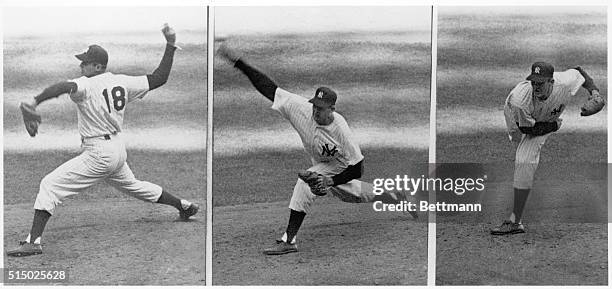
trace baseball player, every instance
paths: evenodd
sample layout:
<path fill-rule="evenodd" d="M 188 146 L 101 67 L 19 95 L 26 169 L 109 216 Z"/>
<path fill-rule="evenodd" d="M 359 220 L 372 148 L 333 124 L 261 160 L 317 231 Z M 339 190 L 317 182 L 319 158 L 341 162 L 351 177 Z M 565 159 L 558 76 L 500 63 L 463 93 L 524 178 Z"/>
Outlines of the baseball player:
<path fill-rule="evenodd" d="M 328 87 L 319 87 L 312 98 L 308 99 L 280 88 L 267 76 L 246 62 L 233 50 L 223 43 L 218 50 L 219 55 L 229 61 L 236 68 L 246 75 L 258 92 L 268 99 L 273 102 L 272 109 L 278 112 L 289 121 L 301 138 L 306 153 L 311 161 L 312 165 L 306 172 L 301 172 L 295 185 L 289 205 L 290 211 L 288 225 L 282 237 L 276 241 L 276 245 L 263 251 L 266 255 L 277 255 L 297 252 L 296 236 L 306 214 L 310 213 L 312 204 L 317 197 L 330 193 L 343 201 L 356 203 L 371 202 L 376 198 L 388 202 L 397 202 L 406 198 L 398 193 L 390 193 L 382 196 L 377 196 L 372 193 L 372 185 L 358 180 L 362 175 L 364 165 L 364 158 L 350 128 L 343 116 L 335 112 L 336 93 Z"/>
<path fill-rule="evenodd" d="M 592 95 L 581 110 L 581 115 L 586 116 L 596 113 L 602 109 L 605 103 L 592 79 L 582 68 L 578 67 L 561 72 L 554 72 L 554 68 L 551 64 L 544 62 L 535 62 L 531 68 L 531 73 L 526 80 L 518 83 L 510 93 L 505 101 L 504 112 L 508 133 L 510 141 L 518 145 L 516 151 L 514 177 L 514 206 L 509 218 L 499 226 L 491 230 L 491 234 L 498 235 L 524 233 L 525 229 L 522 223 L 522 215 L 533 181 L 539 161 L 540 153 L 542 147 L 549 136 L 560 128 L 562 121 L 560 117 L 569 102 L 571 97 L 575 95 L 581 86 L 587 90 Z"/>
<path fill-rule="evenodd" d="M 80 61 L 81 77 L 51 85 L 35 98 L 31 104 L 21 104 L 34 114 L 36 106 L 45 101 L 67 93 L 76 106 L 78 115 L 78 128 L 81 138 L 82 153 L 58 167 L 42 179 L 34 207 L 33 225 L 28 236 L 16 249 L 9 251 L 7 255 L 16 257 L 42 254 L 41 237 L 46 224 L 55 211 L 56 207 L 65 198 L 83 191 L 101 180 L 105 180 L 112 186 L 124 193 L 144 201 L 169 205 L 178 209 L 180 218 L 186 220 L 197 213 L 199 208 L 197 204 L 177 198 L 158 185 L 136 179 L 126 161 L 127 154 L 122 135 L 123 117 L 128 104 L 145 96 L 147 92 L 163 85 L 168 79 L 174 57 L 176 36 L 173 29 L 165 25 L 162 32 L 167 42 L 164 54 L 158 68 L 151 74 L 139 76 L 131 76 L 106 72 L 108 53 L 99 45 L 91 45 L 86 52 L 74 56 Z M 33 137 L 36 133 L 36 123 L 29 125 L 26 119 L 26 128 Z"/>

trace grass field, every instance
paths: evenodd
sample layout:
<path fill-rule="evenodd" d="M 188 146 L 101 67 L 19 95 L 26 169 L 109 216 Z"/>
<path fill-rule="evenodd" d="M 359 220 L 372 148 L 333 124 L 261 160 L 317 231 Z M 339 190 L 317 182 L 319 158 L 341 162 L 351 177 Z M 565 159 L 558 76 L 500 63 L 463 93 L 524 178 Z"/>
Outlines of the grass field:
<path fill-rule="evenodd" d="M 426 269 L 427 225 L 425 221 L 416 222 L 406 215 L 376 214 L 370 206 L 343 203 L 332 197 L 323 197 L 315 203 L 315 211 L 306 218 L 299 234 L 300 253 L 276 257 L 264 256 L 261 251 L 272 244 L 285 228 L 288 215 L 287 207 L 299 170 L 310 166 L 298 136 L 288 122 L 270 108 L 271 103 L 252 88 L 246 77 L 221 61 L 215 63 L 215 77 L 213 197 L 213 284 L 220 285 L 374 285 L 426 284 Z M 428 147 L 430 51 L 429 40 L 420 32 L 399 33 L 395 32 L 365 33 L 339 33 L 239 36 L 231 40 L 231 45 L 245 54 L 245 59 L 262 70 L 287 90 L 310 98 L 318 86 L 329 86 L 338 92 L 337 110 L 345 117 L 356 135 L 365 158 L 365 180 L 407 173 L 413 164 L 428 162 Z"/>
<path fill-rule="evenodd" d="M 602 285 L 608 283 L 607 244 L 607 110 L 588 118 L 579 117 L 578 112 L 588 93 L 582 89 L 562 115 L 564 122 L 560 130 L 548 139 L 542 150 L 540 164 L 524 216 L 527 235 L 491 237 L 488 230 L 497 225 L 508 215 L 512 201 L 512 179 L 515 148 L 506 140 L 503 103 L 510 90 L 528 75 L 531 64 L 536 61 L 543 60 L 553 63 L 558 71 L 579 65 L 586 69 L 595 80 L 603 95 L 607 94 L 607 63 L 606 14 L 582 14 L 520 15 L 511 13 L 489 15 L 483 14 L 455 15 L 449 7 L 439 10 L 437 98 L 437 162 L 455 162 L 484 163 L 489 179 L 486 192 L 481 196 L 484 210 L 481 214 L 438 216 L 436 285 Z"/>
<path fill-rule="evenodd" d="M 129 104 L 124 122 L 125 136 L 128 149 L 128 162 L 137 178 L 156 183 L 176 195 L 203 204 L 202 209 L 193 222 L 177 222 L 178 213 L 171 207 L 146 203 L 123 195 L 104 183 L 98 184 L 78 195 L 65 200 L 49 222 L 43 238 L 44 255 L 25 258 L 4 258 L 4 268 L 66 268 L 69 272 L 70 284 L 81 285 L 203 285 L 205 281 L 205 229 L 206 160 L 205 153 L 206 114 L 206 56 L 205 31 L 176 31 L 181 38 L 183 50 L 177 51 L 172 71 L 167 84 L 151 92 L 142 100 Z M 32 222 L 33 206 L 41 179 L 58 166 L 79 153 L 80 140 L 76 124 L 76 107 L 65 95 L 39 105 L 43 120 L 38 137 L 30 138 L 25 131 L 18 107 L 20 101 L 29 101 L 47 86 L 59 81 L 80 77 L 79 62 L 73 55 L 83 52 L 91 42 L 101 44 L 109 53 L 109 71 L 134 75 L 150 74 L 159 63 L 164 49 L 164 39 L 159 33 L 72 35 L 71 41 L 50 37 L 17 37 L 4 40 L 4 250 L 11 249 L 28 234 Z"/>

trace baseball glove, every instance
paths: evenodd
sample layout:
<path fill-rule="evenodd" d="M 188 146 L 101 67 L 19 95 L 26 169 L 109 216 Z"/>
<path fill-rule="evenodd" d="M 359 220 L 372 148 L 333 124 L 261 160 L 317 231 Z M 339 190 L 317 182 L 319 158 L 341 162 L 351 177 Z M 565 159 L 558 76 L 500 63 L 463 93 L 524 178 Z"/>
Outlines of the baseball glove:
<path fill-rule="evenodd" d="M 605 101 L 603 97 L 597 93 L 593 93 L 589 98 L 583 105 L 581 108 L 581 116 L 589 116 L 594 114 L 602 110 L 605 105 Z"/>
<path fill-rule="evenodd" d="M 20 108 L 23 118 L 26 129 L 31 137 L 33 137 L 37 134 L 38 128 L 41 122 L 41 115 L 36 112 L 36 108 L 28 103 L 20 103 Z"/>
<path fill-rule="evenodd" d="M 298 173 L 298 177 L 308 184 L 310 188 L 312 193 L 318 196 L 323 196 L 327 194 L 329 189 L 329 186 L 325 186 L 321 185 L 321 181 L 320 180 L 323 176 L 315 172 L 307 171 L 302 171 Z"/>

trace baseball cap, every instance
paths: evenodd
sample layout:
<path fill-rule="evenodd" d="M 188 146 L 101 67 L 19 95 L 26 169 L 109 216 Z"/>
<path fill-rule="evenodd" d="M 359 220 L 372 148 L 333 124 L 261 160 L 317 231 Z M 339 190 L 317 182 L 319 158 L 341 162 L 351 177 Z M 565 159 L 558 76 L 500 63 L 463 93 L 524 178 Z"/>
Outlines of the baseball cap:
<path fill-rule="evenodd" d="M 532 65 L 531 69 L 531 73 L 526 79 L 531 81 L 535 81 L 542 82 L 553 78 L 554 68 L 552 64 L 545 62 L 536 62 Z"/>
<path fill-rule="evenodd" d="M 93 44 L 89 46 L 87 51 L 81 54 L 75 55 L 76 58 L 84 62 L 91 62 L 100 64 L 105 65 L 107 65 L 108 59 L 108 55 L 105 49 L 98 45 Z"/>
<path fill-rule="evenodd" d="M 315 106 L 325 108 L 335 105 L 337 98 L 337 96 L 335 92 L 329 88 L 325 87 L 320 87 L 316 90 L 314 98 L 313 96 L 313 98 L 309 100 L 309 102 L 314 104 Z"/>

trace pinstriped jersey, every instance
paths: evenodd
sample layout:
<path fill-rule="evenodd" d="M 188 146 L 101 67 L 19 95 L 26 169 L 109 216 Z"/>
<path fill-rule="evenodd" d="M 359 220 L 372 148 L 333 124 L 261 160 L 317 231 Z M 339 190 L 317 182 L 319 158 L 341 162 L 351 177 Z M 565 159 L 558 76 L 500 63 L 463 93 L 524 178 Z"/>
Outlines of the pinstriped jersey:
<path fill-rule="evenodd" d="M 275 93 L 274 102 L 271 108 L 277 111 L 290 122 L 301 138 L 304 149 L 310 158 L 316 172 L 326 175 L 333 175 L 338 174 L 344 170 L 350 165 L 353 165 L 363 160 L 363 156 L 357 143 L 354 138 L 353 134 L 346 121 L 340 114 L 333 112 L 334 119 L 332 123 L 328 125 L 318 125 L 312 116 L 312 105 L 306 98 L 286 91 L 278 87 Z"/>
<path fill-rule="evenodd" d="M 89 78 L 84 76 L 69 81 L 77 84 L 77 90 L 70 93 L 71 100 L 77 104 L 78 110 L 78 126 L 80 135 L 85 138 L 117 133 L 122 131 L 123 120 L 126 104 L 138 99 L 143 98 L 149 90 L 149 84 L 146 76 L 131 76 L 107 72 Z"/>
<path fill-rule="evenodd" d="M 522 81 L 511 91 L 506 100 L 504 107 L 508 129 L 512 131 L 518 130 L 517 124 L 522 127 L 530 127 L 534 126 L 535 122 L 552 122 L 558 119 L 566 107 L 571 97 L 575 95 L 585 80 L 583 76 L 576 69 L 570 69 L 563 72 L 555 72 L 553 75 L 554 82 L 551 94 L 547 99 L 543 101 L 538 99 L 532 95 L 532 87 L 530 81 Z"/>

